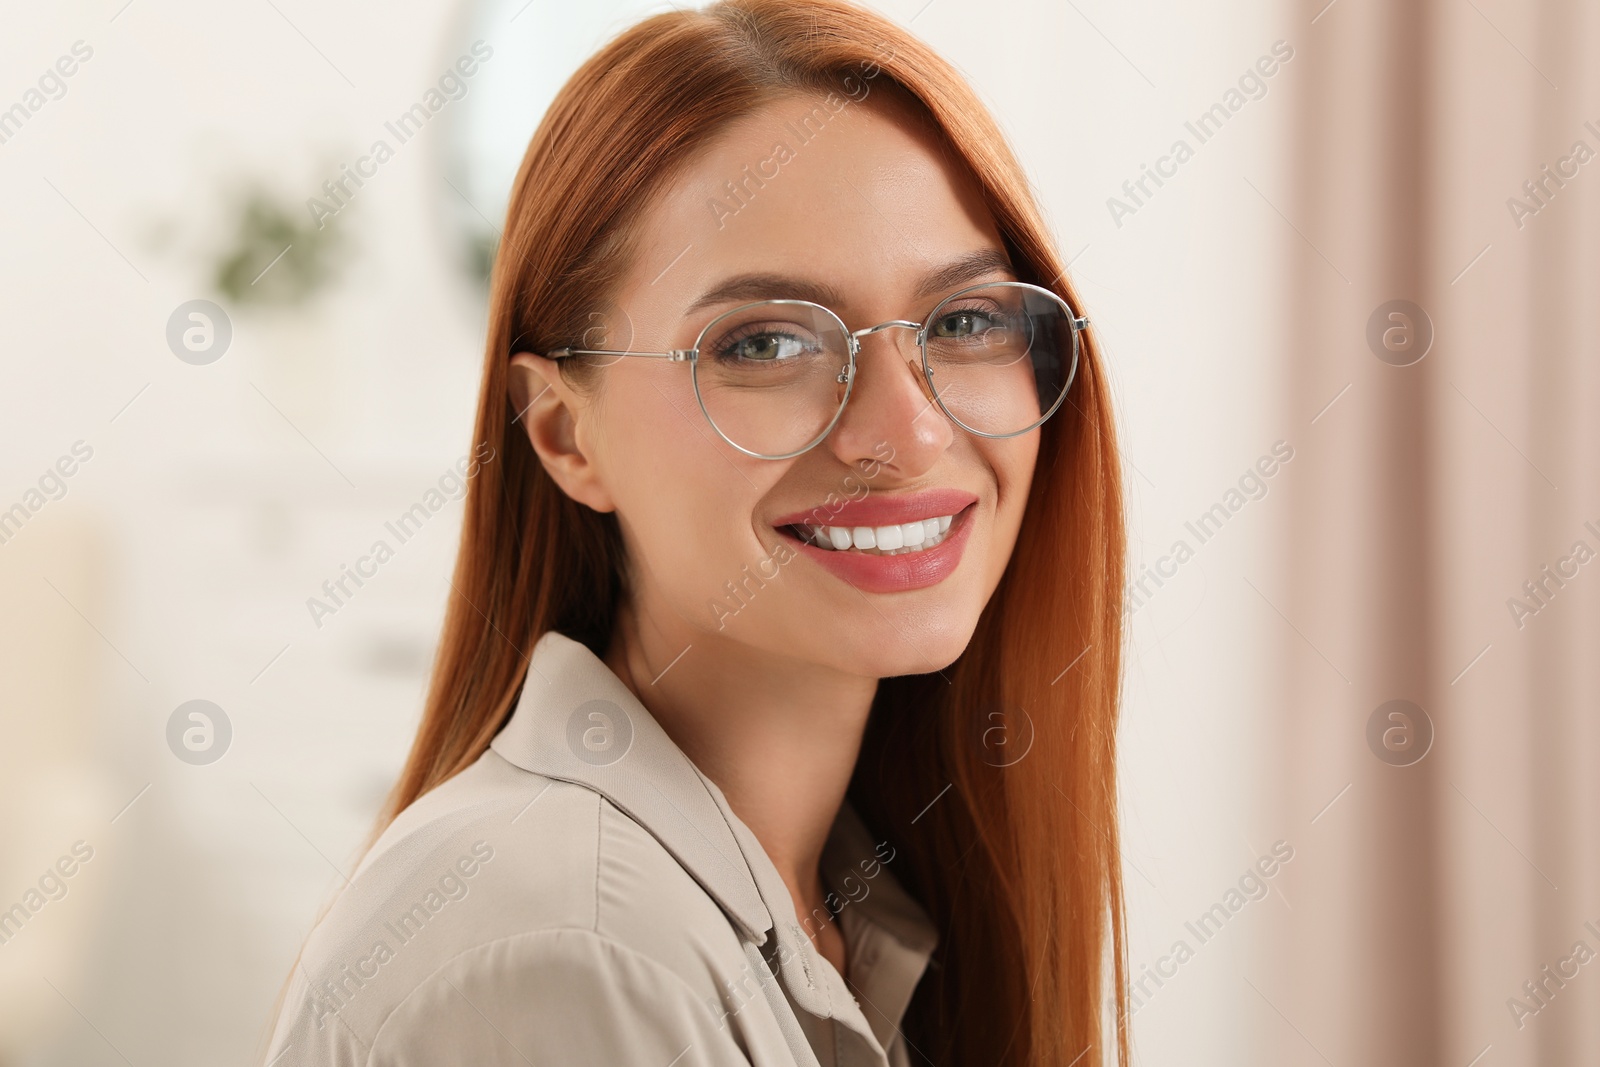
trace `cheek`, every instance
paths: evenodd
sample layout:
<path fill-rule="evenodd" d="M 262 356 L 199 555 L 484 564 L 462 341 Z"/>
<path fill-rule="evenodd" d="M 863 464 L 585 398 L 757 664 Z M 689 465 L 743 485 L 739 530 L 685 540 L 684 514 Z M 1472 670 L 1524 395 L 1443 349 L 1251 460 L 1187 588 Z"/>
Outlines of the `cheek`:
<path fill-rule="evenodd" d="M 637 374 L 609 383 L 604 406 L 599 412 L 596 441 L 602 475 L 614 501 L 630 554 L 643 563 L 639 577 L 691 619 L 708 598 L 716 597 L 724 582 L 738 575 L 741 564 L 759 558 L 751 520 L 763 472 L 745 469 L 707 439 L 714 436 L 688 389 L 681 392 Z"/>
<path fill-rule="evenodd" d="M 1019 438 L 986 442 L 985 458 L 996 482 L 997 496 L 988 556 L 990 572 L 996 582 L 1014 553 L 1027 505 L 1038 455 L 1038 433 L 1032 433 Z"/>
<path fill-rule="evenodd" d="M 997 517 L 1003 527 L 1015 528 L 1020 522 L 1030 490 L 1039 450 L 1039 434 L 1035 432 L 1019 438 L 986 442 L 985 458 L 994 474 L 998 491 Z"/>

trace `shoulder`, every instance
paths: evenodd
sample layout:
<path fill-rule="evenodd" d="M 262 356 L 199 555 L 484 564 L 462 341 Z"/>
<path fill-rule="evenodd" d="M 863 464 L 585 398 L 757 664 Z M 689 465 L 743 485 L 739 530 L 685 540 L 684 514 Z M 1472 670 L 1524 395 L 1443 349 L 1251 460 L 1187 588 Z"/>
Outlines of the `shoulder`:
<path fill-rule="evenodd" d="M 747 966 L 739 939 L 719 907 L 653 836 L 593 789 L 516 768 L 490 749 L 474 766 L 415 802 L 382 834 L 304 946 L 267 1056 L 278 1067 L 316 1063 L 431 1063 L 451 1061 L 518 1062 L 590 1062 L 574 1050 L 602 1049 L 593 1062 L 670 1062 L 690 1040 L 709 1051 L 736 1047 L 718 1009 L 724 982 Z M 629 1022 L 654 1017 L 659 1025 L 617 1026 L 623 1012 Z M 657 1044 L 684 1038 L 657 1061 Z M 547 1043 L 560 1032 L 560 1048 Z"/>

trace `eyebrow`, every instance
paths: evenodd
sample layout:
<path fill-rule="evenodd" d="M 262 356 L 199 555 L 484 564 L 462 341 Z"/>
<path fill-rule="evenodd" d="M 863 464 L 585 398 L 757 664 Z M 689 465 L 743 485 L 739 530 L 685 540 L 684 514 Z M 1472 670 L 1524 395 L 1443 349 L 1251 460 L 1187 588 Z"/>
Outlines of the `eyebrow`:
<path fill-rule="evenodd" d="M 843 293 L 833 285 L 817 280 L 765 272 L 753 272 L 733 276 L 705 292 L 688 307 L 685 314 L 692 314 L 704 308 L 737 300 L 800 299 L 838 309 L 847 302 Z M 912 297 L 917 300 L 946 295 L 964 283 L 995 274 L 1016 275 L 1008 254 L 998 249 L 988 248 L 965 254 L 923 275 Z"/>

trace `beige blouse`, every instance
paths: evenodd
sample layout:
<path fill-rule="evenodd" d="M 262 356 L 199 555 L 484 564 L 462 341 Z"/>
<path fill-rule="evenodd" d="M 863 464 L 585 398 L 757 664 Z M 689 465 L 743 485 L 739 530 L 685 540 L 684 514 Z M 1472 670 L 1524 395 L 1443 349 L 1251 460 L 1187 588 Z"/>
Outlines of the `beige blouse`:
<path fill-rule="evenodd" d="M 754 835 L 606 664 L 580 643 L 552 630 L 537 642 L 519 704 L 507 725 L 475 765 L 415 802 L 386 830 L 308 940 L 265 1059 L 270 1065 L 440 1065 L 710 1067 L 799 1065 L 909 1067 L 899 1024 L 938 938 L 927 914 L 894 879 L 895 850 L 874 838 L 847 801 L 833 825 L 822 859 L 824 884 L 836 896 L 836 921 L 823 909 L 813 922 L 839 921 L 846 942 L 848 981 L 820 954 L 802 928 L 785 885 Z"/>

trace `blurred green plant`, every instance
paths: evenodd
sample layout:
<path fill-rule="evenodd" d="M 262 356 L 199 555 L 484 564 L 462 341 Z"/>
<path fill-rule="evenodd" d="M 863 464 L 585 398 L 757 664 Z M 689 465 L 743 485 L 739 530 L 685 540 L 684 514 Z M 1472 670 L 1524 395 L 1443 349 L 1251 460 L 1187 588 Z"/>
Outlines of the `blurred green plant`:
<path fill-rule="evenodd" d="M 498 237 L 492 233 L 473 232 L 464 237 L 465 248 L 464 255 L 466 269 L 470 277 L 481 287 L 486 289 L 490 281 L 494 261 L 498 248 Z"/>
<path fill-rule="evenodd" d="M 287 201 L 258 186 L 247 187 L 235 200 L 233 234 L 213 265 L 213 283 L 218 291 L 238 305 L 287 307 L 302 304 L 337 276 L 343 240 L 339 227 L 317 227 L 300 204 Z"/>

